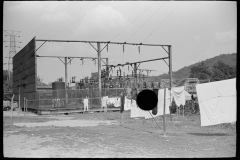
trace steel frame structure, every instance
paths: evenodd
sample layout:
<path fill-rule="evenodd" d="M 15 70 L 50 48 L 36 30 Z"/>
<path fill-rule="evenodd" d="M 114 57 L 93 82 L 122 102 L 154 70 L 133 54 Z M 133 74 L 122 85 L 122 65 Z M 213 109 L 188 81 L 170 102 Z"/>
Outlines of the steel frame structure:
<path fill-rule="evenodd" d="M 131 63 L 114 65 L 107 65 L 107 73 L 109 73 L 109 69 L 108 71 L 109 66 L 112 67 L 128 65 L 134 64 L 135 82 L 136 84 L 136 75 L 137 69 L 139 67 L 140 63 L 158 60 L 164 60 L 164 62 L 168 65 L 169 69 L 170 88 L 171 90 L 172 86 L 172 47 L 171 45 L 155 44 L 134 43 L 120 42 L 101 41 L 88 41 L 70 40 L 56 40 L 38 39 L 34 39 L 39 42 L 44 42 L 37 50 L 41 47 L 42 47 L 44 43 L 49 42 L 67 42 L 88 43 L 97 51 L 98 57 L 98 73 L 99 91 L 100 95 L 99 96 L 101 97 L 101 57 L 101 52 L 104 48 L 108 47 L 109 44 L 129 45 L 135 45 L 140 47 L 141 45 L 144 46 L 158 46 L 162 47 L 168 54 L 168 56 L 166 57 L 155 59 L 148 60 L 144 61 L 135 62 Z M 97 44 L 97 48 L 95 48 L 92 44 L 92 43 L 96 43 Z M 105 44 L 105 45 L 101 50 L 101 44 Z M 165 59 L 169 59 L 169 63 L 166 62 Z M 167 49 L 163 48 L 166 47 L 169 49 Z M 137 66 L 138 62 L 139 63 L 138 67 Z M 171 94 L 171 92 L 169 93 Z M 171 95 L 169 96 L 171 97 Z"/>

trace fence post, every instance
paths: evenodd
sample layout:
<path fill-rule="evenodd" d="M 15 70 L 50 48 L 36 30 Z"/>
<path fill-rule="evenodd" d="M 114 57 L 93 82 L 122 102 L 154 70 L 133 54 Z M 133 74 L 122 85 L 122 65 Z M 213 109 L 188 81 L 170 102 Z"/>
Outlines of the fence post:
<path fill-rule="evenodd" d="M 184 116 L 184 112 L 185 108 L 183 104 L 183 118 Z"/>
<path fill-rule="evenodd" d="M 20 85 L 19 88 L 19 98 L 18 102 L 19 106 L 18 107 L 18 119 L 19 117 L 20 105 Z"/>
<path fill-rule="evenodd" d="M 38 93 L 39 97 L 38 95 L 38 107 L 37 114 L 39 112 L 40 106 L 40 90 Z"/>
<path fill-rule="evenodd" d="M 164 101 L 163 114 L 163 122 L 164 136 L 166 135 L 165 129 L 166 131 L 165 124 L 165 112 L 166 98 L 166 86 L 164 89 Z"/>
<path fill-rule="evenodd" d="M 26 98 L 26 107 L 27 115 L 28 117 L 28 113 L 27 104 L 28 102 Z"/>
<path fill-rule="evenodd" d="M 11 99 L 11 128 L 12 130 L 13 120 L 13 105 L 14 93 L 13 96 Z"/>
<path fill-rule="evenodd" d="M 24 120 L 25 118 L 25 96 L 23 100 L 24 108 Z"/>

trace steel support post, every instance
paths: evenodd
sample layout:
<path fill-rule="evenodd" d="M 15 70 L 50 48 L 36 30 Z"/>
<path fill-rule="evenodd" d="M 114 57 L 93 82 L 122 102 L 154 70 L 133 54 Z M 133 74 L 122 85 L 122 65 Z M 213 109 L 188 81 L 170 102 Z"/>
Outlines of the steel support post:
<path fill-rule="evenodd" d="M 172 89 L 172 50 L 171 46 L 168 46 L 169 56 L 169 73 L 170 87 L 170 109 L 172 105 L 171 101 L 172 95 L 171 91 Z M 172 123 L 172 116 L 170 111 L 170 117 Z"/>
<path fill-rule="evenodd" d="M 101 90 L 102 86 L 100 85 L 102 85 L 101 80 L 101 46 L 99 42 L 97 44 L 98 60 L 98 75 L 99 89 L 100 104 L 100 108 L 102 105 L 101 97 L 102 99 Z"/>
<path fill-rule="evenodd" d="M 65 93 L 66 103 L 66 107 L 68 103 L 68 96 L 67 92 L 68 80 L 68 76 L 67 71 L 68 73 L 67 69 L 67 65 L 68 65 L 67 61 L 67 57 L 65 57 L 65 64 L 64 62 L 65 66 Z"/>

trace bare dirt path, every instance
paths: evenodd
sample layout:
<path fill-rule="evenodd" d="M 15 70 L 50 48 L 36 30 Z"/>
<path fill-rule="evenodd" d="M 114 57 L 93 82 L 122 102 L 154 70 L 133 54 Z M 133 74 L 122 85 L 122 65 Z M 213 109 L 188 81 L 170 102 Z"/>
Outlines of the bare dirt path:
<path fill-rule="evenodd" d="M 133 119 L 129 118 L 129 112 L 124 112 L 123 121 L 121 121 L 121 115 L 117 112 L 109 113 L 76 114 L 60 115 L 46 115 L 42 116 L 30 115 L 24 120 L 24 116 L 14 117 L 14 121 L 13 128 L 11 128 L 9 113 L 4 113 L 3 122 L 4 157 L 23 157 L 46 158 L 52 157 L 95 158 L 133 158 L 137 157 L 152 158 L 161 158 L 167 157 L 174 158 L 213 157 L 236 157 L 236 124 L 223 124 L 215 126 L 203 127 L 200 126 L 200 116 L 189 116 L 191 117 L 173 116 L 172 123 L 167 116 L 166 131 L 166 136 L 163 135 L 163 129 L 159 129 L 155 122 L 151 120 Z M 162 117 L 155 118 L 162 128 Z"/>

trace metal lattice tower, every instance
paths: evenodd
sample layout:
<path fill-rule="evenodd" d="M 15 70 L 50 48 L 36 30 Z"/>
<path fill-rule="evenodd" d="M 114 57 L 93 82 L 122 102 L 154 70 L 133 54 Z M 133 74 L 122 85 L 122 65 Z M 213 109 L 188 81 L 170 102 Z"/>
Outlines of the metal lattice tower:
<path fill-rule="evenodd" d="M 16 36 L 21 32 L 19 31 L 7 30 L 3 30 L 8 34 L 4 36 L 9 36 L 10 38 L 10 40 L 8 41 L 3 41 L 6 42 L 10 42 L 10 45 L 9 46 L 5 46 L 5 47 L 9 47 L 9 52 L 8 57 L 4 57 L 7 58 L 8 58 L 8 81 L 10 81 L 10 71 L 12 67 L 9 66 L 12 66 L 12 57 L 17 53 L 16 48 L 16 47 L 21 48 L 18 46 L 16 46 L 16 42 L 21 43 L 21 42 L 15 40 L 16 37 L 20 37 L 21 36 Z"/>

